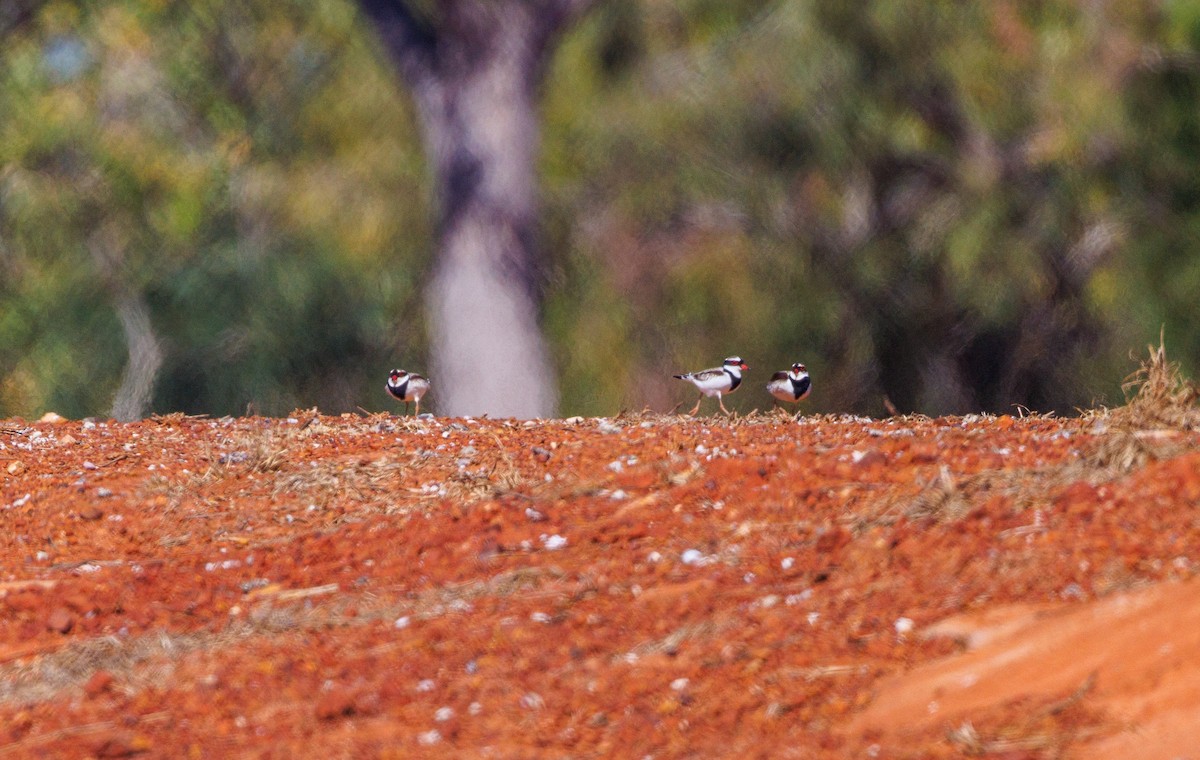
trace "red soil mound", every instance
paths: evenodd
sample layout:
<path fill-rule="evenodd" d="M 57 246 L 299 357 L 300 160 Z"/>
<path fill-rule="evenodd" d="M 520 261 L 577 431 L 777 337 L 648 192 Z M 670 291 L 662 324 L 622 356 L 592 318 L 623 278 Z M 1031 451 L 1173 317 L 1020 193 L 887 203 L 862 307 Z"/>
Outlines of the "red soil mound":
<path fill-rule="evenodd" d="M 464 419 L 328 418 L 304 411 L 287 420 L 162 418 L 141 423 L 0 424 L 0 756 L 449 756 L 947 756 L 990 752 L 1008 756 L 1177 757 L 1200 743 L 1192 724 L 1200 690 L 1186 668 L 1200 644 L 1192 560 L 1199 548 L 1200 460 L 1193 438 L 1171 435 L 1171 453 L 1122 472 L 1099 452 L 1111 435 L 1091 421 L 979 417 L 929 420 L 632 417 L 528 423 Z"/>

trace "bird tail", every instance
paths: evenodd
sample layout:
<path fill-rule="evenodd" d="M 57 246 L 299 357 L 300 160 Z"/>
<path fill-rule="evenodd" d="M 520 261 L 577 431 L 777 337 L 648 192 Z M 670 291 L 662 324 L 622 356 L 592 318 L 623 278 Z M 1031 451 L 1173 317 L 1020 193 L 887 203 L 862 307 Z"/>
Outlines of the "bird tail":
<path fill-rule="evenodd" d="M 686 375 L 675 374 L 677 375 L 673 375 L 674 378 L 684 380 L 682 379 L 687 379 Z"/>

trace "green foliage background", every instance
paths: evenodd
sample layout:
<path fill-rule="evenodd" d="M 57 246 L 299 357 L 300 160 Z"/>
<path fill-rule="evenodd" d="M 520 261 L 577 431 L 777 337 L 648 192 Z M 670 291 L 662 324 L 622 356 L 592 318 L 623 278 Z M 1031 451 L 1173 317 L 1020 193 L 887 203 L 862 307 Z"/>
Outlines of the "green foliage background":
<path fill-rule="evenodd" d="M 796 360 L 807 362 L 816 382 L 812 410 L 881 413 L 885 397 L 902 409 L 934 413 L 1010 409 L 1017 403 L 1048 411 L 1117 399 L 1130 356 L 1165 328 L 1169 353 L 1194 374 L 1200 359 L 1195 293 L 1200 292 L 1200 14 L 1192 1 L 1050 2 L 607 0 L 565 39 L 545 82 L 542 164 L 545 250 L 552 271 L 544 314 L 559 365 L 564 414 L 606 414 L 645 406 L 665 410 L 692 396 L 668 376 L 740 352 L 752 365 L 748 386 Z M 391 365 L 421 370 L 427 354 L 420 292 L 431 256 L 430 189 L 411 108 L 374 39 L 349 0 L 51 1 L 30 23 L 8 32 L 0 56 L 0 415 L 107 415 L 126 362 L 125 339 L 112 303 L 123 292 L 143 298 L 166 357 L 156 387 L 154 410 L 214 414 L 387 408 L 381 382 Z M 742 411 L 768 406 L 762 391 L 749 390 L 730 399 Z"/>

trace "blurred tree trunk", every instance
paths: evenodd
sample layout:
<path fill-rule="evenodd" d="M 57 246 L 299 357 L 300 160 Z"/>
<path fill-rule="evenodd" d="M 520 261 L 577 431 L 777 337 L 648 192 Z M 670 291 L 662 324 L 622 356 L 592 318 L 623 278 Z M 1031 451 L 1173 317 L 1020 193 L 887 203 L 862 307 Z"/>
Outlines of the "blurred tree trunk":
<path fill-rule="evenodd" d="M 116 310 L 125 335 L 129 358 L 110 413 L 117 421 L 131 421 L 145 418 L 150 411 L 155 383 L 163 361 L 162 351 L 150 319 L 150 309 L 139 293 L 127 292 L 117 298 Z"/>
<path fill-rule="evenodd" d="M 116 313 L 124 334 L 128 353 L 128 360 L 110 412 L 114 419 L 124 422 L 142 419 L 150 412 L 154 389 L 164 359 L 161 345 L 151 323 L 149 306 L 141 293 L 128 282 L 122 236 L 110 227 L 101 227 L 88 241 L 89 252 L 103 281 L 111 295 Z"/>
<path fill-rule="evenodd" d="M 538 88 L 559 35 L 596 0 L 444 0 L 433 5 L 397 0 L 359 0 L 411 91 L 420 119 L 426 150 L 437 187 L 437 250 L 435 270 L 427 291 L 434 392 L 442 414 L 535 417 L 552 416 L 556 403 L 555 375 L 539 322 L 542 276 L 536 244 L 537 208 Z"/>

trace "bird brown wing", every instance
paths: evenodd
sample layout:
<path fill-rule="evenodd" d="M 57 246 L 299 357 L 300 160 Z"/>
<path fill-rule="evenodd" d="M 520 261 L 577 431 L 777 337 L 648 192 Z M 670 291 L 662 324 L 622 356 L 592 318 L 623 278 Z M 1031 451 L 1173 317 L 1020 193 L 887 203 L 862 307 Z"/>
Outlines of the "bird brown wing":
<path fill-rule="evenodd" d="M 699 380 L 708 380 L 722 376 L 726 373 L 723 368 L 712 368 L 691 373 L 692 377 Z"/>

